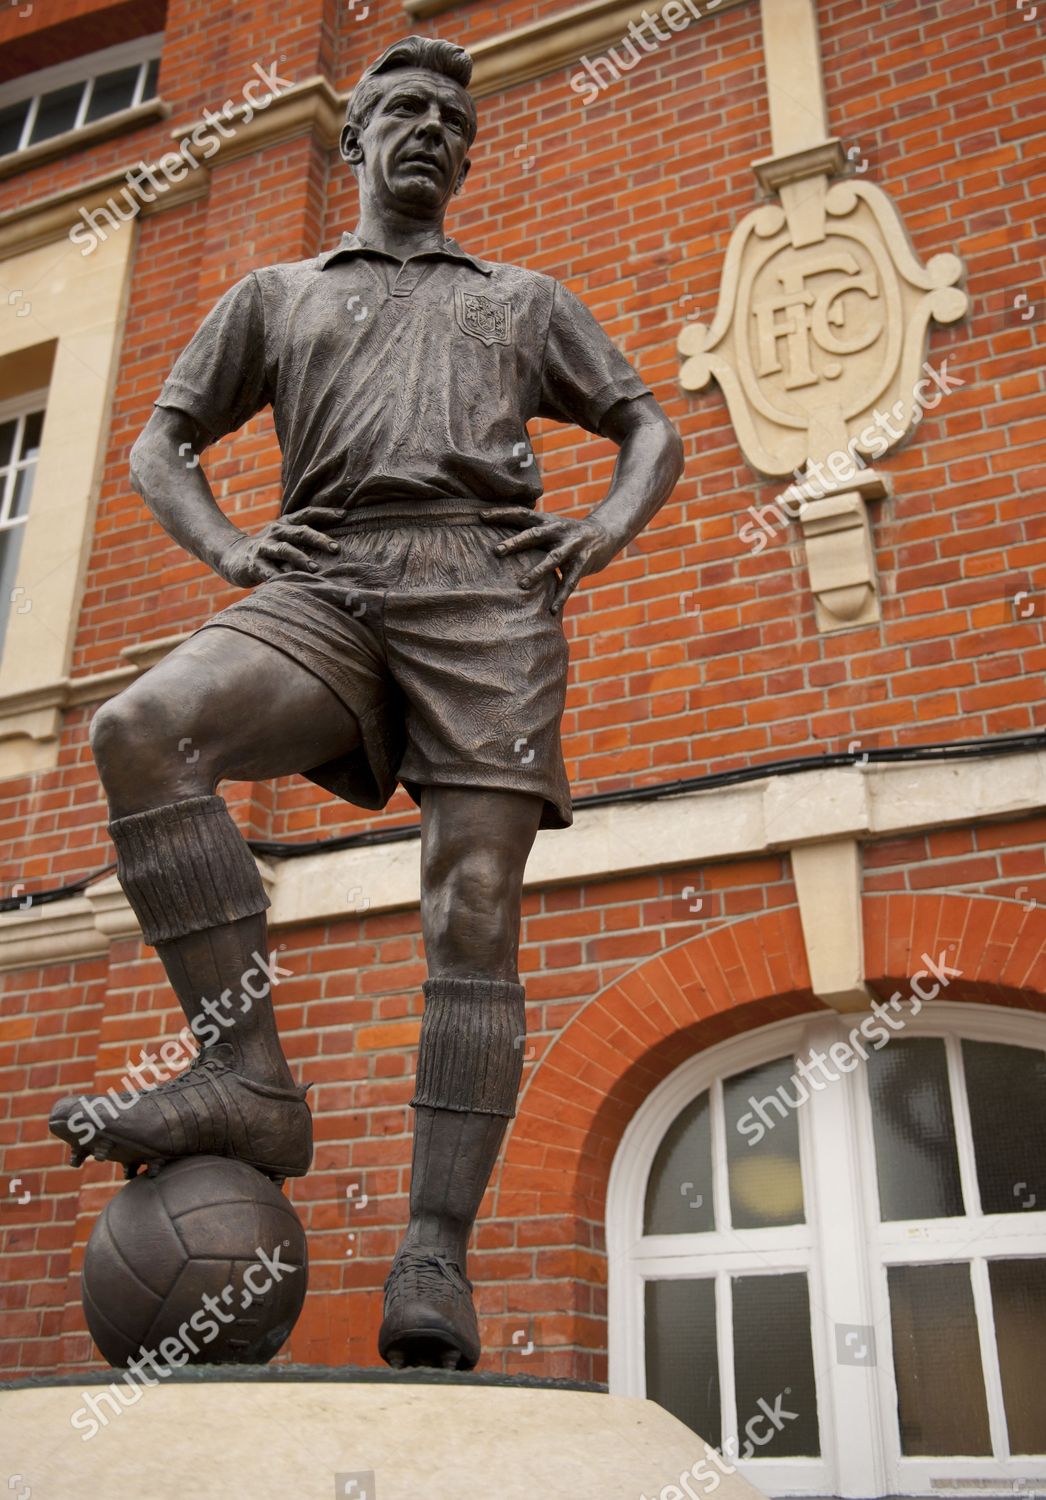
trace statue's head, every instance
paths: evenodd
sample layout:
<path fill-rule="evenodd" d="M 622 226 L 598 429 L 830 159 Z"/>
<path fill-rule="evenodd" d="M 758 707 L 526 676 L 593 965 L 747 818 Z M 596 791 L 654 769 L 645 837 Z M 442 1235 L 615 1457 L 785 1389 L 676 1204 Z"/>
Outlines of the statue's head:
<path fill-rule="evenodd" d="M 451 196 L 461 189 L 470 166 L 469 150 L 477 132 L 477 113 L 467 88 L 472 74 L 472 59 L 461 46 L 442 40 L 413 35 L 393 45 L 365 70 L 349 99 L 346 122 L 341 135 L 341 152 L 363 184 L 390 207 L 427 212 L 444 209 Z"/>

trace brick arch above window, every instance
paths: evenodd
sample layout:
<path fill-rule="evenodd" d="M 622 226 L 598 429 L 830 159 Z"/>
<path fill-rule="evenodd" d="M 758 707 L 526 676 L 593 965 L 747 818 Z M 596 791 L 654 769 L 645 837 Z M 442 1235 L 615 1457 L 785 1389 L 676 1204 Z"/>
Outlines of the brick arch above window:
<path fill-rule="evenodd" d="M 595 1222 L 602 1221 L 611 1164 L 625 1128 L 648 1094 L 686 1058 L 732 1037 L 790 1017 L 826 1009 L 812 993 L 798 908 L 786 908 L 733 923 L 689 939 L 644 962 L 591 999 L 544 1054 L 526 1082 L 497 1186 L 495 1212 L 498 1217 L 566 1215 Z M 948 953 L 947 963 L 963 972 L 949 982 L 946 999 L 1046 1011 L 1046 925 L 1040 905 L 963 893 L 894 893 L 864 897 L 865 980 L 870 990 L 885 1001 L 924 965 L 923 957 Z"/>
<path fill-rule="evenodd" d="M 526 1083 L 509 1141 L 495 1201 L 498 1217 L 571 1214 L 601 1220 L 610 1166 L 624 1128 L 650 1091 L 685 1058 L 743 1031 L 823 1008 L 812 993 L 798 911 L 795 907 L 760 914 L 690 939 L 646 961 L 592 999 L 550 1047 Z"/>
<path fill-rule="evenodd" d="M 906 977 L 924 966 L 923 955 L 935 957 L 949 948 L 954 956 L 947 962 L 962 970 L 961 977 L 950 980 L 946 997 L 953 1001 L 967 1000 L 1041 1011 L 1046 1010 L 1046 912 L 1040 903 L 965 893 L 895 893 L 866 896 L 863 903 L 865 982 L 883 999 L 905 984 Z"/>

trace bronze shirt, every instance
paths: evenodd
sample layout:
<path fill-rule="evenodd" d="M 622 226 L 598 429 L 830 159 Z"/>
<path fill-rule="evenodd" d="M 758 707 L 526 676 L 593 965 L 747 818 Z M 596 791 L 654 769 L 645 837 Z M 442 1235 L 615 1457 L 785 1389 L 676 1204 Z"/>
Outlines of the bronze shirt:
<path fill-rule="evenodd" d="M 258 411 L 271 404 L 282 455 L 283 512 L 311 505 L 357 508 L 397 500 L 420 504 L 443 497 L 534 507 L 543 490 L 525 423 L 538 416 L 575 424 L 595 434 L 613 405 L 648 394 L 648 388 L 581 301 L 552 278 L 514 265 L 485 262 L 466 253 L 450 238 L 442 249 L 400 261 L 346 233 L 338 246 L 314 258 L 252 271 L 223 294 L 177 360 L 155 404 L 183 410 L 195 418 L 211 442 L 236 430 Z"/>

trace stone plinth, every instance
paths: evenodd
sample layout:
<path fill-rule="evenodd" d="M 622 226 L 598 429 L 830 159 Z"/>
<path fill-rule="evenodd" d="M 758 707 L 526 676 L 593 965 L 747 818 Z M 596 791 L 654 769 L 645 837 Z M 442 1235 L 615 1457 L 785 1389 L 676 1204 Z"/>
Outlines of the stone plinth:
<path fill-rule="evenodd" d="M 0 1390 L 0 1440 L 14 1496 L 30 1492 L 33 1500 L 111 1500 L 115 1496 L 149 1496 L 151 1500 L 288 1500 L 457 1500 L 473 1495 L 498 1500 L 658 1500 L 685 1473 L 704 1462 L 691 1494 L 714 1493 L 709 1475 L 719 1475 L 719 1500 L 760 1500 L 751 1485 L 707 1462 L 704 1442 L 651 1401 L 611 1396 L 567 1383 L 436 1375 L 423 1379 L 380 1371 L 288 1367 L 249 1371 L 242 1368 L 175 1372 L 116 1413 L 109 1386 L 119 1371 L 46 1383 L 18 1383 Z"/>

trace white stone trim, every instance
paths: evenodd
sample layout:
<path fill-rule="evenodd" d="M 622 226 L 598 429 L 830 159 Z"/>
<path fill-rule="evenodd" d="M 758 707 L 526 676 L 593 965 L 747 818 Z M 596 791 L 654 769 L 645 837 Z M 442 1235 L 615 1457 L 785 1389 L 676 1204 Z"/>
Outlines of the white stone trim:
<path fill-rule="evenodd" d="M 100 246 L 95 255 L 84 259 L 67 241 L 44 246 L 3 261 L 3 290 L 20 293 L 27 315 L 7 318 L 0 330 L 0 356 L 23 355 L 40 345 L 55 345 L 41 443 L 16 580 L 30 607 L 11 611 L 0 670 L 0 775 L 22 774 L 56 764 L 60 711 L 49 690 L 68 673 L 111 417 L 112 397 L 136 236 L 133 225 Z"/>
<path fill-rule="evenodd" d="M 140 104 L 103 116 L 90 124 L 75 128 L 0 157 L 0 180 L 5 180 L 76 151 L 82 150 L 118 135 L 127 134 L 157 119 L 167 119 L 171 113 L 171 106 L 156 95 Z"/>
<path fill-rule="evenodd" d="M 829 133 L 815 0 L 761 0 L 761 14 L 773 156 L 783 156 L 821 145 Z"/>
<path fill-rule="evenodd" d="M 790 853 L 813 992 L 822 1000 L 842 1012 L 866 1009 L 873 997 L 864 984 L 863 926 L 861 909 L 862 877 L 860 844 L 852 838 L 796 846 Z"/>
<path fill-rule="evenodd" d="M 544 76 L 587 55 L 599 53 L 621 42 L 627 35 L 630 23 L 662 8 L 660 4 L 641 4 L 634 0 L 588 0 L 584 4 L 548 15 L 502 34 L 480 40 L 468 47 L 475 63 L 470 92 L 480 98 L 499 93 L 534 78 Z M 720 14 L 749 0 L 717 0 L 717 8 L 701 7 L 701 24 L 715 21 Z"/>
<path fill-rule="evenodd" d="M 17 691 L 0 694 L 0 777 L 25 774 L 26 768 L 20 764 L 27 754 L 24 745 L 15 746 L 12 759 L 5 758 L 5 741 L 31 738 L 46 740 L 54 737 L 48 725 L 54 722 L 55 711 L 99 703 L 113 697 L 189 637 L 190 631 L 150 641 L 138 642 L 122 648 L 120 654 L 129 664 L 78 678 L 60 678 Z"/>
<path fill-rule="evenodd" d="M 0 915 L 0 970 L 5 971 L 97 957 L 107 953 L 110 937 L 98 927 L 93 904 L 81 895 L 60 902 Z M 24 897 L 17 882 L 13 888 L 5 888 L 2 894 Z"/>
<path fill-rule="evenodd" d="M 525 889 L 533 890 L 655 870 L 695 870 L 704 864 L 787 850 L 804 851 L 795 862 L 801 912 L 817 994 L 841 1009 L 856 1001 L 849 978 L 860 973 L 859 912 L 855 910 L 853 884 L 859 842 L 908 832 L 1032 814 L 1046 806 L 1046 752 L 1027 751 L 979 760 L 842 767 L 769 778 L 731 788 L 700 790 L 658 800 L 579 809 L 572 829 L 540 832 L 526 870 Z M 414 840 L 273 861 L 260 867 L 272 900 L 271 924 L 284 927 L 417 906 L 420 899 L 419 845 Z M 25 912 L 0 913 L 0 971 L 97 954 L 110 938 L 133 934 L 136 925 L 114 876 L 87 889 L 86 895 Z M 824 930 L 827 874 L 848 868 L 846 889 L 836 893 L 833 920 L 845 909 L 847 916 L 838 944 Z"/>
<path fill-rule="evenodd" d="M 573 829 L 540 832 L 527 866 L 525 888 L 536 889 L 659 869 L 684 868 L 831 841 L 883 835 L 1031 812 L 1046 805 L 1046 752 L 1024 752 L 986 761 L 844 767 L 773 777 L 725 789 L 700 790 L 658 800 L 578 809 Z M 272 918 L 276 926 L 336 918 L 366 909 L 371 911 L 412 907 L 421 899 L 417 848 L 414 842 L 370 847 L 277 862 Z"/>

